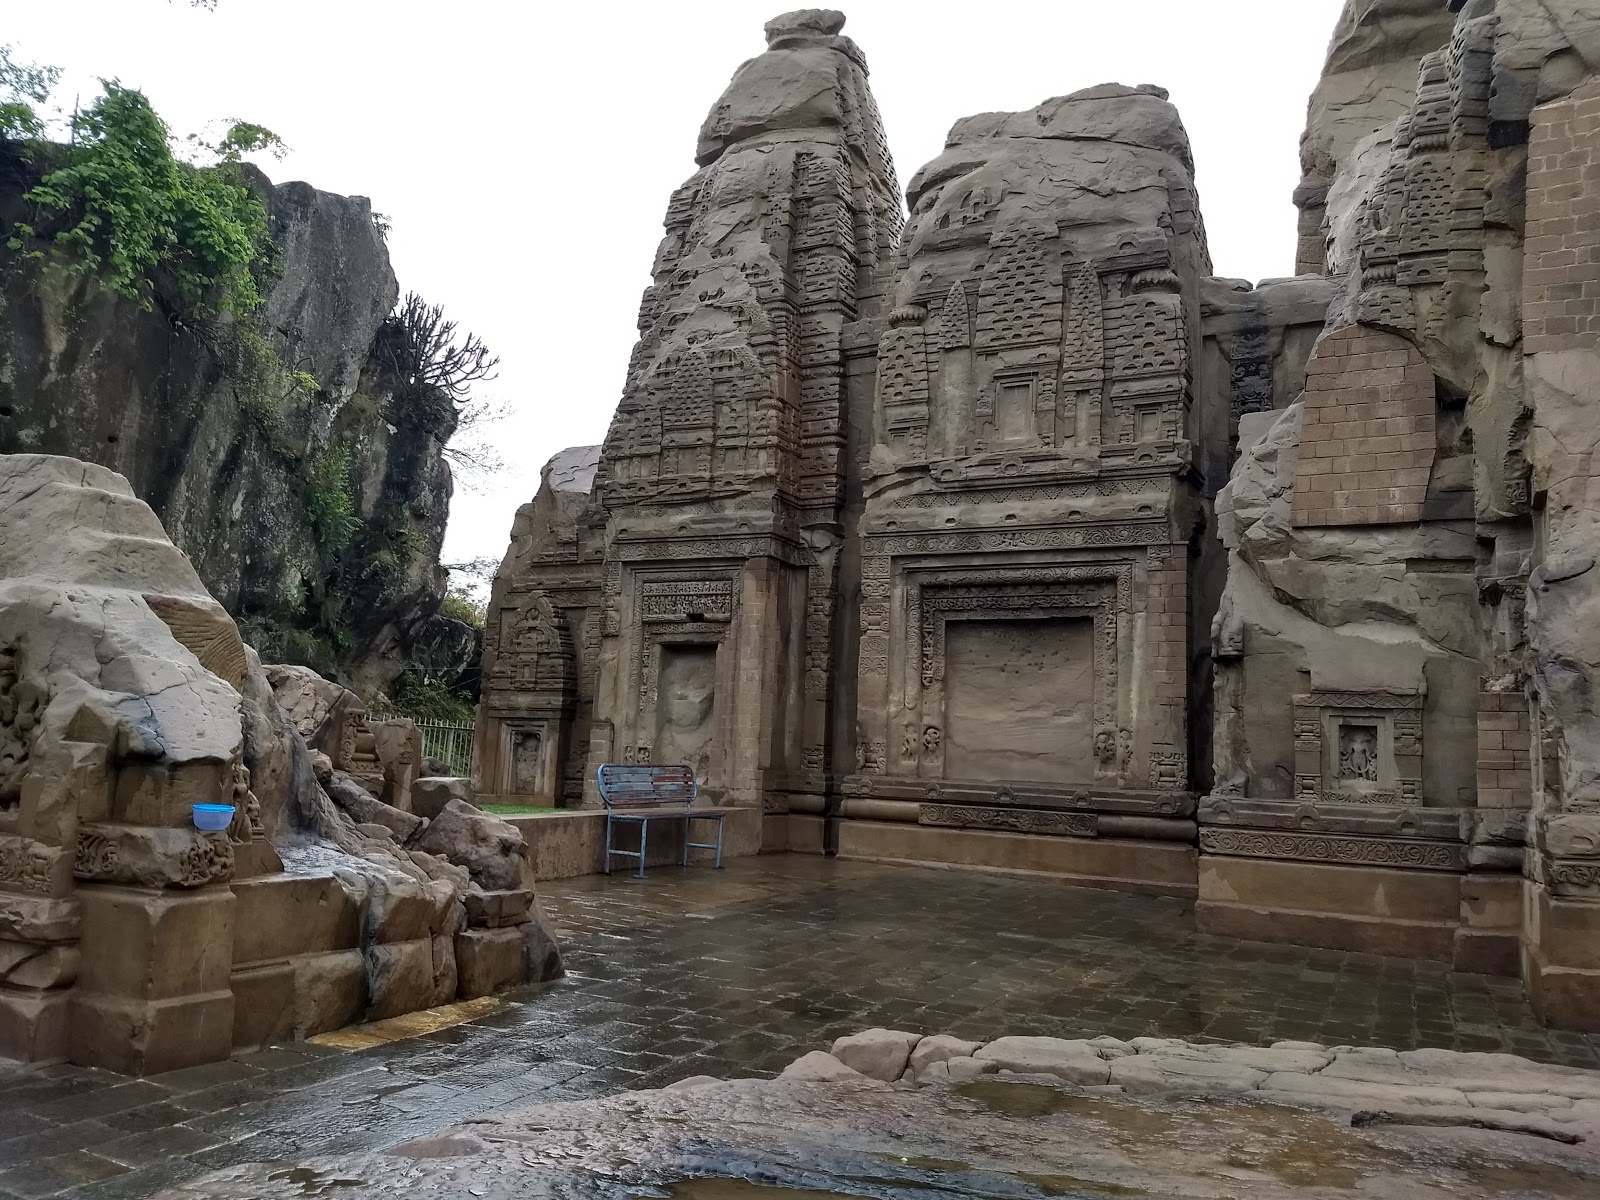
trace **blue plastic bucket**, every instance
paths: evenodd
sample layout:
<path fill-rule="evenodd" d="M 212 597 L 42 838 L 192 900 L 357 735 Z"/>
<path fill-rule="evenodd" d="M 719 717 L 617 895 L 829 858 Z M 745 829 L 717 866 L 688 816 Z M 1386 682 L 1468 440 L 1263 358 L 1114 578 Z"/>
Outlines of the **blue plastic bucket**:
<path fill-rule="evenodd" d="M 231 824 L 236 810 L 233 805 L 213 804 L 196 804 L 192 806 L 193 822 L 196 828 L 205 831 L 217 831 L 226 830 Z"/>

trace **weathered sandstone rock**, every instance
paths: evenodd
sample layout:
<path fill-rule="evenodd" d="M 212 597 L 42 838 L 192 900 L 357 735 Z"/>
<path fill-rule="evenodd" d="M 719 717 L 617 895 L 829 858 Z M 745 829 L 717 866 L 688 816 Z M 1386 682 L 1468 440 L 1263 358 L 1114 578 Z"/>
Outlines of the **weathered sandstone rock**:
<path fill-rule="evenodd" d="M 837 1039 L 832 1046 L 832 1056 L 847 1067 L 866 1076 L 888 1082 L 898 1080 L 905 1071 L 912 1049 L 919 1043 L 920 1035 L 896 1030 L 876 1028 Z"/>

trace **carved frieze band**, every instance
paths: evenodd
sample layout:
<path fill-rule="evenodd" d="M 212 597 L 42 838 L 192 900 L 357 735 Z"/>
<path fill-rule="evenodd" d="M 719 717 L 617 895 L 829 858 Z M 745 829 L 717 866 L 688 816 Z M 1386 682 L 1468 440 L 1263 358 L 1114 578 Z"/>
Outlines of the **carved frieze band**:
<path fill-rule="evenodd" d="M 1094 837 L 1097 831 L 1097 819 L 1093 813 L 1022 809 L 971 807 L 940 804 L 922 804 L 919 810 L 919 824 L 927 826 L 989 830 L 1061 836 Z"/>
<path fill-rule="evenodd" d="M 1464 847 L 1431 842 L 1226 829 L 1201 829 L 1200 848 L 1203 853 L 1316 862 L 1346 865 L 1369 865 L 1452 871 L 1465 868 Z"/>
<path fill-rule="evenodd" d="M 1143 546 L 1169 543 L 1171 535 L 1166 522 L 1128 522 L 1088 528 L 995 530 L 990 531 L 905 534 L 871 534 L 866 539 L 865 554 L 902 555 L 1004 550 L 1057 549 L 1103 546 Z"/>
<path fill-rule="evenodd" d="M 234 863 L 233 848 L 225 832 L 207 833 L 192 829 L 101 824 L 89 824 L 79 829 L 73 868 L 76 879 L 142 886 L 191 888 L 231 879 Z"/>
<path fill-rule="evenodd" d="M 1560 896 L 1589 897 L 1600 896 L 1600 863 L 1557 860 L 1552 860 L 1549 865 L 1548 876 L 1550 893 Z"/>
<path fill-rule="evenodd" d="M 50 846 L 29 838 L 13 835 L 0 835 L 0 889 L 43 895 L 50 895 L 59 890 L 61 866 L 64 851 L 59 847 Z"/>

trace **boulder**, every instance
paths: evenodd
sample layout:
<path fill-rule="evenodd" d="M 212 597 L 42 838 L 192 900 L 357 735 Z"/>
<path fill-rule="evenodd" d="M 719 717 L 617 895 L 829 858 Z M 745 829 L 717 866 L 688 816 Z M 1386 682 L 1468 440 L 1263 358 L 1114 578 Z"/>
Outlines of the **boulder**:
<path fill-rule="evenodd" d="M 832 1046 L 832 1056 L 852 1070 L 873 1078 L 889 1082 L 898 1080 L 905 1071 L 912 1049 L 920 1040 L 919 1035 L 902 1031 L 879 1028 L 875 1028 L 837 1039 Z"/>
<path fill-rule="evenodd" d="M 984 1076 L 997 1073 L 999 1069 L 997 1062 L 971 1057 L 950 1058 L 945 1064 L 951 1082 L 964 1082 Z"/>
<path fill-rule="evenodd" d="M 917 1042 L 908 1059 L 908 1073 L 919 1082 L 923 1081 L 924 1074 L 936 1064 L 942 1064 L 951 1059 L 970 1057 L 982 1044 L 940 1034 L 924 1037 Z"/>
<path fill-rule="evenodd" d="M 822 1051 L 812 1051 L 789 1065 L 780 1074 L 781 1078 L 805 1082 L 865 1082 L 869 1077 L 851 1068 L 829 1053 Z"/>
<path fill-rule="evenodd" d="M 414 848 L 438 855 L 467 868 L 473 882 L 486 892 L 518 890 L 522 880 L 521 865 L 527 854 L 525 839 L 515 827 L 458 799 L 452 799 L 443 807 L 414 844 Z"/>
<path fill-rule="evenodd" d="M 410 791 L 411 811 L 420 817 L 431 820 L 439 814 L 450 801 L 455 800 L 471 805 L 473 794 L 470 779 L 446 776 L 427 776 L 419 778 L 413 783 Z"/>
<path fill-rule="evenodd" d="M 1095 1047 L 1086 1041 L 1060 1039 L 1051 1037 L 1011 1036 L 996 1039 L 975 1052 L 974 1057 L 980 1061 L 993 1063 L 996 1069 L 1023 1074 L 1053 1075 L 1073 1083 L 1084 1084 L 1105 1084 L 1111 1080 L 1111 1065 L 1099 1057 Z"/>

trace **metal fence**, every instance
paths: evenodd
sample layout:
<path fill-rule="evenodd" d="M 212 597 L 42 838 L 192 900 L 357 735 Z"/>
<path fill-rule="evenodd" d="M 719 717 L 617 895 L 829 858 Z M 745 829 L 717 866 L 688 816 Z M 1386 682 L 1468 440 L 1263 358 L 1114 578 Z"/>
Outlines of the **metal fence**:
<path fill-rule="evenodd" d="M 425 720 L 416 720 L 422 739 L 423 754 L 449 763 L 451 774 L 460 777 L 472 777 L 474 765 L 474 725 Z"/>

